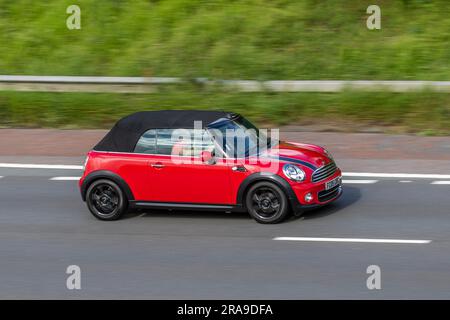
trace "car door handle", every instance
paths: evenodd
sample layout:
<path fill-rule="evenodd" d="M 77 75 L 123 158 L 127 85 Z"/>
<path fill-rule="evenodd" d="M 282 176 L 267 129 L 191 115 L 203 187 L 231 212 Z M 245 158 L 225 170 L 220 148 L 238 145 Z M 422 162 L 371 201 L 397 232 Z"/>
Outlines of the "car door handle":
<path fill-rule="evenodd" d="M 158 169 L 164 168 L 164 165 L 162 163 L 158 162 L 150 165 L 153 166 L 151 167 Z"/>

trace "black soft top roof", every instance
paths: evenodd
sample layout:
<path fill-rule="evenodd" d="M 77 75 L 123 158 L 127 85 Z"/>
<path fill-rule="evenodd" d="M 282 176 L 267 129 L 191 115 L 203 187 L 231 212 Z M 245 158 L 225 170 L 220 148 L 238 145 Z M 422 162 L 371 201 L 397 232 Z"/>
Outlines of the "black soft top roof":
<path fill-rule="evenodd" d="M 125 117 L 118 121 L 105 137 L 94 147 L 94 151 L 127 152 L 133 152 L 135 146 L 138 140 L 147 130 L 160 128 L 173 129 L 181 128 L 188 129 L 194 128 L 194 121 L 201 121 L 204 128 L 214 121 L 223 118 L 233 118 L 239 116 L 238 114 L 220 111 L 176 110 L 166 110 L 162 111 L 148 111 L 138 112 Z"/>

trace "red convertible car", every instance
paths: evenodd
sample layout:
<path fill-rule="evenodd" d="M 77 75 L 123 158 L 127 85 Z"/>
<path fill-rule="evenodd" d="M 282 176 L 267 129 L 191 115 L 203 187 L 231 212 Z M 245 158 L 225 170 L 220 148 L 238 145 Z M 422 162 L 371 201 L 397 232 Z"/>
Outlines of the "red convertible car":
<path fill-rule="evenodd" d="M 279 223 L 291 213 L 298 215 L 309 209 L 327 204 L 339 198 L 342 192 L 341 172 L 328 152 L 322 147 L 309 144 L 279 141 L 265 134 L 239 114 L 215 111 L 168 110 L 139 112 L 121 119 L 101 141 L 88 153 L 83 174 L 79 182 L 82 198 L 94 216 L 102 220 L 117 220 L 130 208 L 151 208 L 236 211 L 246 211 L 259 223 Z"/>

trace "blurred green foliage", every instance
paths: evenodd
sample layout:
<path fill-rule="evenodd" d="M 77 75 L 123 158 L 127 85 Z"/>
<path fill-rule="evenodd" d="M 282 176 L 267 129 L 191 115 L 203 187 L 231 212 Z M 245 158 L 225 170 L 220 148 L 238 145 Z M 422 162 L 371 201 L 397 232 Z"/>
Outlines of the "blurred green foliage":
<path fill-rule="evenodd" d="M 450 6 L 447 0 L 357 0 L 353 1 L 331 0 L 107 0 L 51 0 L 43 1 L 21 0 L 0 0 L 0 74 L 50 75 L 206 77 L 220 79 L 237 79 L 276 80 L 280 79 L 423 80 L 450 80 Z M 398 131 L 428 134 L 450 134 L 450 95 L 426 92 L 400 94 L 344 92 L 339 94 L 287 93 L 235 93 L 222 91 L 170 87 L 159 93 L 146 95 L 63 93 L 26 93 L 0 92 L 0 126 L 107 127 L 119 117 L 133 111 L 159 108 L 203 108 L 232 110 L 244 113 L 256 121 L 277 124 L 293 122 L 319 121 L 323 119 L 352 121 L 363 124 L 395 127 Z M 371 4 L 378 4 L 382 11 L 382 30 L 366 29 L 366 8 Z M 68 30 L 66 26 L 66 8 L 74 3 L 81 7 L 81 30 Z"/>
<path fill-rule="evenodd" d="M 417 133 L 427 135 L 450 135 L 450 95 L 443 93 L 423 92 L 398 94 L 394 93 L 345 92 L 328 94 L 320 93 L 235 93 L 215 90 L 209 91 L 189 90 L 185 88 L 173 88 L 159 93 L 149 94 L 40 93 L 24 92 L 3 92 L 0 96 L 0 126 L 9 127 L 47 127 L 70 128 L 108 128 L 121 117 L 136 111 L 164 109 L 212 109 L 239 112 L 264 127 L 291 124 L 307 125 L 321 123 L 326 123 L 345 131 L 356 131 L 370 127 L 379 129 L 392 133 Z"/>
<path fill-rule="evenodd" d="M 357 0 L 353 1 L 331 0 L 250 0 L 246 1 L 226 0 L 48 0 L 44 1 L 22 0 L 0 0 L 0 74 L 154 76 L 164 76 L 257 79 L 392 79 L 450 80 L 450 6 L 447 0 L 377 0 Z M 366 8 L 376 2 L 382 9 L 382 30 L 368 30 L 366 26 Z M 66 26 L 66 7 L 75 3 L 81 7 L 81 30 L 68 30 Z"/>

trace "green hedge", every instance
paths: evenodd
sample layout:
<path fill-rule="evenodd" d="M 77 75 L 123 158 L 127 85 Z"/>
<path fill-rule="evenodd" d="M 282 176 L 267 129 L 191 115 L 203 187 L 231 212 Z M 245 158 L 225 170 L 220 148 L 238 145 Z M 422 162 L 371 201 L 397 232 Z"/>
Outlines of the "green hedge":
<path fill-rule="evenodd" d="M 346 92 L 329 94 L 319 93 L 234 93 L 219 91 L 204 91 L 174 88 L 160 93 L 152 94 L 117 94 L 69 93 L 47 93 L 3 92 L 0 96 L 0 126 L 9 127 L 48 127 L 71 128 L 108 128 L 120 117 L 136 111 L 162 109 L 213 109 L 239 112 L 264 127 L 284 125 L 292 123 L 302 125 L 322 123 L 330 124 L 347 131 L 358 130 L 362 128 L 373 127 L 386 132 L 407 133 L 418 133 L 431 135 L 450 134 L 450 95 L 429 92 L 409 93 L 388 93 Z"/>

